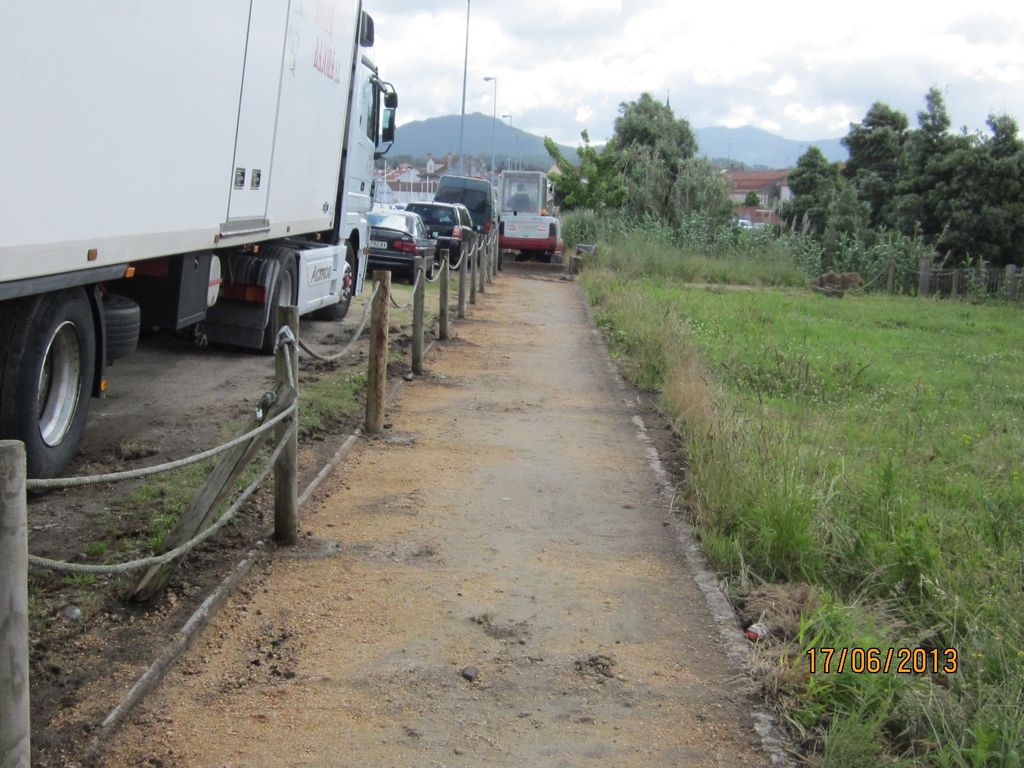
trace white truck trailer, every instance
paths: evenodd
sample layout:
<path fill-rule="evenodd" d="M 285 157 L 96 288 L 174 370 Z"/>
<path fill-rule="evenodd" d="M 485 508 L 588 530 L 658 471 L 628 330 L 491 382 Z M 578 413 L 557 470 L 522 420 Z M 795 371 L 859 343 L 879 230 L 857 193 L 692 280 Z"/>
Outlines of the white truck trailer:
<path fill-rule="evenodd" d="M 538 171 L 505 171 L 500 176 L 499 215 L 499 246 L 502 252 L 509 252 L 514 256 L 518 255 L 525 259 L 533 258 L 547 263 L 563 261 L 564 247 L 558 218 L 553 215 L 552 189 L 546 174 Z"/>
<path fill-rule="evenodd" d="M 340 319 L 363 281 L 375 155 L 393 140 L 397 94 L 378 74 L 367 53 L 374 40 L 373 22 L 357 0 L 180 0 L 169 3 L 103 0 L 92 4 L 60 0 L 55 3 L 2 3 L 0 25 L 7 35 L 0 56 L 0 435 L 25 442 L 30 477 L 58 475 L 74 455 L 85 423 L 89 397 L 103 395 L 107 364 L 135 349 L 140 326 L 194 331 L 210 341 L 270 351 L 276 335 L 274 306 L 289 302 L 328 319 Z"/>

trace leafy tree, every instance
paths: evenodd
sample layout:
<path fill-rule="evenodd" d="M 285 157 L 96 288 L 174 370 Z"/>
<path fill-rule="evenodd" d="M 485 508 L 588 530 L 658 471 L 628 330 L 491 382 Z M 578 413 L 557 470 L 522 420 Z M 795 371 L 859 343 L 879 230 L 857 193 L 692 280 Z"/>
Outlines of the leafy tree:
<path fill-rule="evenodd" d="M 760 196 L 753 190 L 749 190 L 746 195 L 742 205 L 746 207 L 755 207 L 760 206 L 761 202 Z"/>
<path fill-rule="evenodd" d="M 860 199 L 869 204 L 869 224 L 875 228 L 886 223 L 886 208 L 893 197 L 900 172 L 902 155 L 908 127 L 908 120 L 905 115 L 880 102 L 875 101 L 860 124 L 851 124 L 849 133 L 841 140 L 849 152 L 849 159 L 843 170 L 844 176 L 851 181 Z"/>
<path fill-rule="evenodd" d="M 614 134 L 617 144 L 624 152 L 629 153 L 637 148 L 645 147 L 654 151 L 654 156 L 664 164 L 673 178 L 684 160 L 694 157 L 697 151 L 697 140 L 687 120 L 676 118 L 671 107 L 658 101 L 645 91 L 636 101 L 620 104 L 618 116 L 614 125 Z"/>
<path fill-rule="evenodd" d="M 969 136 L 949 134 L 950 121 L 941 91 L 933 86 L 926 96 L 926 109 L 918 113 L 919 129 L 911 132 L 906 137 L 899 178 L 891 211 L 892 222 L 906 235 L 914 235 L 919 232 L 942 251 L 952 245 L 944 238 L 952 216 L 955 197 L 953 178 L 956 168 L 956 154 L 970 146 Z"/>
<path fill-rule="evenodd" d="M 614 141 L 622 156 L 622 165 L 627 187 L 626 207 L 637 215 L 652 215 L 669 224 L 678 224 L 687 213 L 709 207 L 717 212 L 723 209 L 724 185 L 720 184 L 716 173 L 709 163 L 695 160 L 697 142 L 687 120 L 676 118 L 671 107 L 656 100 L 648 93 L 643 93 L 636 101 L 620 104 L 620 116 L 615 121 Z"/>
<path fill-rule="evenodd" d="M 957 261 L 982 260 L 996 264 L 1019 263 L 1024 247 L 1024 145 L 1017 137 L 1017 124 L 1011 117 L 1004 116 L 989 116 L 988 123 L 992 137 L 975 136 L 970 143 L 956 149 L 951 157 L 953 198 L 942 244 L 956 255 Z"/>
<path fill-rule="evenodd" d="M 549 136 L 544 139 L 545 148 L 558 168 L 557 172 L 549 174 L 560 203 L 568 208 L 585 208 L 595 210 L 621 207 L 625 201 L 626 189 L 620 166 L 621 162 L 613 139 L 601 151 L 591 145 L 588 132 L 584 130 L 581 134 L 583 142 L 577 149 L 580 162 L 578 167 L 565 158 L 555 142 Z"/>
<path fill-rule="evenodd" d="M 838 167 L 828 161 L 818 147 L 812 146 L 799 158 L 795 169 L 789 174 L 788 182 L 794 198 L 785 208 L 783 212 L 785 217 L 795 221 L 798 227 L 802 227 L 805 220 L 809 221 L 810 231 L 819 236 L 824 232 L 827 223 L 829 207 L 840 183 L 840 173 Z"/>

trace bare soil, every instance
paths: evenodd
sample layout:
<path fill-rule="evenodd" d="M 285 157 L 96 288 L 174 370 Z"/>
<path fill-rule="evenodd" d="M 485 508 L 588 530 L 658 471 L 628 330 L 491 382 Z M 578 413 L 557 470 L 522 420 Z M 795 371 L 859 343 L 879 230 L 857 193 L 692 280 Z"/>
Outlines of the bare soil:
<path fill-rule="evenodd" d="M 149 605 L 136 605 L 123 598 L 133 578 L 101 578 L 89 583 L 34 568 L 30 573 L 32 742 L 33 766 L 77 765 L 101 721 L 150 663 L 164 652 L 171 639 L 204 598 L 272 526 L 271 493 L 264 491 L 245 507 L 235 522 L 186 559 L 164 594 Z M 145 335 L 136 354 L 117 362 L 108 372 L 111 387 L 105 400 L 93 400 L 81 450 L 66 474 L 76 476 L 103 473 L 174 460 L 214 446 L 239 430 L 265 391 L 273 389 L 273 358 L 228 348 L 200 348 L 191 341 L 164 332 Z M 106 558 L 87 551 L 92 542 L 107 542 L 113 552 L 119 547 L 144 547 L 150 523 L 143 513 L 121 507 L 116 502 L 147 480 L 31 495 L 29 507 L 29 549 L 32 554 L 75 562 L 119 562 L 128 556 Z M 300 440 L 300 491 L 361 422 L 359 413 L 316 428 Z M 364 291 L 343 323 L 302 322 L 303 338 L 330 353 L 340 348 L 358 323 L 366 297 Z M 365 341 L 341 363 L 325 365 L 306 357 L 300 358 L 300 383 L 338 371 L 366 371 Z M 393 335 L 397 349 L 408 347 L 408 313 L 392 315 Z M 392 366 L 395 376 L 409 369 L 401 364 Z"/>
<path fill-rule="evenodd" d="M 674 530 L 678 523 L 635 423 L 636 409 L 608 367 L 576 286 L 548 269 L 510 267 L 455 329 L 457 339 L 432 348 L 426 375 L 402 387 L 384 436 L 361 442 L 315 503 L 303 512 L 303 545 L 271 554 L 161 685 L 106 748 L 99 762 L 113 766 L 458 766 L 680 766 L 768 765 L 753 731 L 745 673 L 724 650 L 720 632 Z M 86 723 L 93 701 L 109 698 L 110 680 L 94 677 L 58 715 Z M 109 661 L 111 677 L 124 680 L 130 653 L 120 646 Z M 82 641 L 95 653 L 104 647 L 104 634 L 92 629 Z"/>

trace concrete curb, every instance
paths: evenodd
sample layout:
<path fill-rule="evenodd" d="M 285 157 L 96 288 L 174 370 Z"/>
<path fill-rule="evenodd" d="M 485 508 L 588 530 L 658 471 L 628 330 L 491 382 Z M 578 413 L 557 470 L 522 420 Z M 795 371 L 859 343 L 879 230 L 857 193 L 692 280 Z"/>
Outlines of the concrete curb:
<path fill-rule="evenodd" d="M 194 640 L 248 573 L 259 557 L 259 549 L 249 550 L 246 556 L 210 595 L 202 603 L 179 630 L 170 648 L 156 660 L 150 666 L 138 679 L 121 702 L 112 709 L 100 726 L 97 734 L 90 743 L 86 759 L 96 759 L 103 742 L 112 735 L 125 721 L 135 706 L 153 691 L 173 665 L 190 646 Z"/>

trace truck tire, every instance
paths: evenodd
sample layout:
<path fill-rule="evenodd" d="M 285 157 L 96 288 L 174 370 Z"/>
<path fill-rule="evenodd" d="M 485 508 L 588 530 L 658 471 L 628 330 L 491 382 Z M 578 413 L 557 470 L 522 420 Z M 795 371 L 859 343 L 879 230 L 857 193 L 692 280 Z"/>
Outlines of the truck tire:
<path fill-rule="evenodd" d="M 0 350 L 0 437 L 20 440 L 25 444 L 28 474 L 32 478 L 54 477 L 63 471 L 76 452 L 85 425 L 95 365 L 95 325 L 89 300 L 83 289 L 71 289 L 29 298 L 0 305 L 0 333 L 7 343 Z"/>
<path fill-rule="evenodd" d="M 357 279 L 357 269 L 354 249 L 350 243 L 346 243 L 346 256 L 344 265 L 343 284 L 340 301 L 317 310 L 313 313 L 313 319 L 328 321 L 340 321 L 345 318 L 349 310 Z"/>
<path fill-rule="evenodd" d="M 106 359 L 110 362 L 133 353 L 137 347 L 141 322 L 141 311 L 139 305 L 130 298 L 115 294 L 107 294 L 103 300 Z"/>
<path fill-rule="evenodd" d="M 297 266 L 293 257 L 281 258 L 281 268 L 272 290 L 272 298 L 268 320 L 265 330 L 261 350 L 265 354 L 273 354 L 275 348 L 279 327 L 277 320 L 277 307 L 291 304 L 294 305 L 296 301 L 295 294 L 297 283 Z"/>

